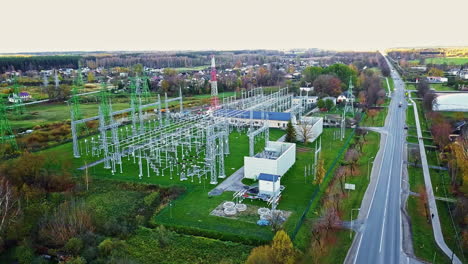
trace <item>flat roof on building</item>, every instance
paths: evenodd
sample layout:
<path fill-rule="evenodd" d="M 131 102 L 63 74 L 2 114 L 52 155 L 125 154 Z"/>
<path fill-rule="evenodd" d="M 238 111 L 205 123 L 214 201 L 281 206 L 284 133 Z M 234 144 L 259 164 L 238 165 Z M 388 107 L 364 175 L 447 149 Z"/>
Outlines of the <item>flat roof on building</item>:
<path fill-rule="evenodd" d="M 246 110 L 221 109 L 216 111 L 215 115 L 222 116 L 226 115 L 227 117 L 238 118 L 246 119 L 250 119 L 250 111 Z M 264 114 L 264 118 L 269 120 L 282 121 L 287 121 L 291 120 L 291 113 L 277 112 L 263 112 Z M 253 119 L 262 119 L 262 112 L 260 111 L 253 111 Z"/>
<path fill-rule="evenodd" d="M 258 179 L 259 180 L 274 182 L 279 181 L 277 180 L 281 177 L 278 175 L 268 174 L 264 173 L 260 173 Z"/>

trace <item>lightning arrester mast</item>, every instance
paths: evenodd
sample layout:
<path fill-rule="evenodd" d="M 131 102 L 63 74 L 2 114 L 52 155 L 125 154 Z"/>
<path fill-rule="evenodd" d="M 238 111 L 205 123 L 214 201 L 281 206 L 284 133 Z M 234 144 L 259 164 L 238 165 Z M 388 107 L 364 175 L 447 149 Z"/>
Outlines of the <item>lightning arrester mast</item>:
<path fill-rule="evenodd" d="M 219 100 L 218 97 L 217 80 L 216 75 L 215 58 L 216 57 L 212 56 L 211 63 L 211 81 L 210 79 L 211 87 L 211 106 L 213 109 L 217 109 L 218 107 Z"/>

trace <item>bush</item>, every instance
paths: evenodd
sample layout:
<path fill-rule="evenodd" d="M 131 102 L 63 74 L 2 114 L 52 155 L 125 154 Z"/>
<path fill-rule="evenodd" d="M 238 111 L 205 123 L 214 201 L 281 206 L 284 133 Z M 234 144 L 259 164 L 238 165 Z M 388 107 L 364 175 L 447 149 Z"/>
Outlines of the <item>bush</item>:
<path fill-rule="evenodd" d="M 74 237 L 70 239 L 69 239 L 64 248 L 66 251 L 67 252 L 73 255 L 78 255 L 81 250 L 83 247 L 83 241 L 79 238 Z"/>
<path fill-rule="evenodd" d="M 68 202 L 68 201 L 61 204 L 54 213 L 45 217 L 42 221 L 39 233 L 39 238 L 49 245 L 62 246 L 69 241 L 69 239 L 85 232 L 94 230 L 91 217 L 82 203 L 77 203 L 74 201 Z"/>
<path fill-rule="evenodd" d="M 29 246 L 23 245 L 16 247 L 14 254 L 14 255 L 17 260 L 19 264 L 29 264 L 33 261 L 34 257 L 34 253 L 32 249 Z"/>
<path fill-rule="evenodd" d="M 124 244 L 122 241 L 109 238 L 107 238 L 99 244 L 98 249 L 99 249 L 99 253 L 103 256 L 107 256 L 111 255 L 113 251 L 123 248 Z"/>
<path fill-rule="evenodd" d="M 147 206 L 151 206 L 155 204 L 155 202 L 159 200 L 159 192 L 151 192 L 150 194 L 144 197 L 144 204 Z"/>
<path fill-rule="evenodd" d="M 68 264 L 85 264 L 87 263 L 85 259 L 82 257 L 78 257 L 74 258 L 66 262 Z"/>

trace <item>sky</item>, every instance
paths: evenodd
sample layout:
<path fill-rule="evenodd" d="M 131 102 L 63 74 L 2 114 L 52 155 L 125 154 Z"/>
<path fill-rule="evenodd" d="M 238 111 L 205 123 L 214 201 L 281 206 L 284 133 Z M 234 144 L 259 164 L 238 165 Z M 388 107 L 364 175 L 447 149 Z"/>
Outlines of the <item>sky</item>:
<path fill-rule="evenodd" d="M 0 53 L 52 51 L 179 50 L 288 49 L 295 48 L 315 48 L 337 50 L 373 50 L 396 47 L 447 46 L 468 46 L 467 21 L 468 0 L 289 0 L 285 1 L 245 0 L 190 0 L 186 1 L 172 0 L 133 0 L 129 1 L 93 0 L 68 1 L 60 0 L 6 0 L 0 3 Z"/>

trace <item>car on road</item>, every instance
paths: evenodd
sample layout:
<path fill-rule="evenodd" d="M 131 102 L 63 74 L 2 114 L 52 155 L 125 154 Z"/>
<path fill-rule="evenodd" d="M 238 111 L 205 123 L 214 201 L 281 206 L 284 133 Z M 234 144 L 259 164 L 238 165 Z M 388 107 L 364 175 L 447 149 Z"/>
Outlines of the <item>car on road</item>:
<path fill-rule="evenodd" d="M 400 108 L 402 106 L 402 102 L 400 100 L 399 105 Z"/>

